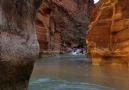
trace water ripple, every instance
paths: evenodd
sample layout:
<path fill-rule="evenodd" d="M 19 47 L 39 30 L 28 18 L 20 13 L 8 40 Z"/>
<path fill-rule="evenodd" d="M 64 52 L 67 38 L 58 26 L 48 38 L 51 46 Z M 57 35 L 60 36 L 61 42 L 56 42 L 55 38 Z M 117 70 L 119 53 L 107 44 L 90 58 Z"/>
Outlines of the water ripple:
<path fill-rule="evenodd" d="M 30 85 L 29 90 L 114 90 L 116 89 L 112 88 L 100 85 L 92 84 L 88 83 L 76 82 L 72 82 L 65 80 L 63 80 L 58 78 L 52 77 L 48 77 L 50 78 L 41 78 L 36 80 L 32 80 L 30 83 Z"/>

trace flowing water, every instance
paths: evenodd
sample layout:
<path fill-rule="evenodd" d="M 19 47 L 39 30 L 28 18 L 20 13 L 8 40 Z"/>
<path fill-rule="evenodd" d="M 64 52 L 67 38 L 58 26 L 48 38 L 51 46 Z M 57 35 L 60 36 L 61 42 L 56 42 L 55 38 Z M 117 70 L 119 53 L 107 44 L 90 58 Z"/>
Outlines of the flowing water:
<path fill-rule="evenodd" d="M 29 85 L 29 90 L 129 90 L 129 73 L 128 69 L 120 68 L 115 68 L 100 66 L 93 66 L 89 63 L 91 63 L 91 61 L 89 58 L 85 58 L 85 56 L 56 56 L 54 57 L 45 57 L 41 59 L 37 60 L 37 61 L 35 64 L 34 71 L 33 71 Z"/>

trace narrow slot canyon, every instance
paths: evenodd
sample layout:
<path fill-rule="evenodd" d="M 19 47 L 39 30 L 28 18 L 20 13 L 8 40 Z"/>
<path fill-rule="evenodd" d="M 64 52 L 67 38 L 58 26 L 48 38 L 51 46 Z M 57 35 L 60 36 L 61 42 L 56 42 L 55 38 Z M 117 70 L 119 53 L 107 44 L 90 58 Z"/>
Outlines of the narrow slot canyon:
<path fill-rule="evenodd" d="M 88 29 L 89 20 L 93 10 L 95 7 L 93 0 L 79 0 L 81 1 L 76 0 L 64 1 L 56 0 L 58 1 L 52 0 L 44 0 L 39 9 L 37 14 L 36 23 L 35 21 L 36 26 L 36 30 L 39 43 L 40 47 L 40 58 L 42 55 L 49 54 L 66 54 L 74 49 L 82 49 L 85 51 L 86 46 L 85 45 L 86 41 L 85 43 L 86 32 Z"/>
<path fill-rule="evenodd" d="M 128 30 L 129 22 L 129 7 L 128 9 L 129 0 L 70 0 L 0 0 L 0 90 L 128 90 L 129 86 L 129 28 Z"/>

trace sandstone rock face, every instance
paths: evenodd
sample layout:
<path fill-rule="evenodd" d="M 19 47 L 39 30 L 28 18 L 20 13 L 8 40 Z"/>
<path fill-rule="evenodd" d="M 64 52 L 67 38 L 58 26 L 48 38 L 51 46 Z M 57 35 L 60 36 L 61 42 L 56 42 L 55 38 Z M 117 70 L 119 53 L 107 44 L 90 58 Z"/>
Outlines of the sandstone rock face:
<path fill-rule="evenodd" d="M 38 41 L 40 44 L 41 51 L 44 50 L 48 50 L 49 38 L 49 21 L 51 9 L 49 7 L 49 2 L 46 0 L 47 1 L 44 0 L 44 1 L 41 5 L 38 11 L 36 21 L 35 20 L 36 27 L 36 31 L 38 39 Z"/>
<path fill-rule="evenodd" d="M 94 1 L 92 0 L 44 0 L 41 7 L 40 7 L 36 22 L 37 24 L 37 35 L 39 39 L 41 50 L 50 50 L 60 52 L 64 52 L 68 51 L 69 48 L 72 48 L 78 46 L 78 44 L 82 41 L 86 42 L 85 41 L 85 34 L 88 27 L 89 18 L 95 6 L 94 5 Z M 38 20 L 38 24 L 37 22 Z"/>
<path fill-rule="evenodd" d="M 41 2 L 41 0 L 0 0 L 0 90 L 27 90 L 28 83 L 33 67 L 33 65 L 39 52 L 37 39 L 34 27 L 35 22 L 34 24 L 36 12 Z"/>
<path fill-rule="evenodd" d="M 93 64 L 98 65 L 102 65 L 106 64 L 114 66 L 128 66 L 129 64 L 129 27 L 128 29 L 129 23 L 129 10 L 128 3 L 129 5 L 129 0 L 123 0 L 125 1 L 119 0 L 101 0 L 93 13 L 93 14 L 90 21 L 89 30 L 87 34 L 87 42 L 88 46 L 87 47 L 88 51 L 88 55 L 93 58 Z"/>

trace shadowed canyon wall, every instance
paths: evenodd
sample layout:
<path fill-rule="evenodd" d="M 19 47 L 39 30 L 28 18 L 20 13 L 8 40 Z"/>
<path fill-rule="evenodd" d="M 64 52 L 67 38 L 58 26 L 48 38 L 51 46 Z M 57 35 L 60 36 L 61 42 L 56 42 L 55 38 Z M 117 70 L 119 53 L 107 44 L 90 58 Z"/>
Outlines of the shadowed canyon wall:
<path fill-rule="evenodd" d="M 129 9 L 128 4 L 129 4 L 129 0 L 101 0 L 99 4 L 96 8 L 92 16 L 90 21 L 89 30 L 87 34 L 87 42 L 88 46 L 87 47 L 88 51 L 88 55 L 93 58 L 93 64 L 96 65 L 103 65 L 107 64 L 113 66 L 128 66 L 129 64 L 129 11 L 128 13 Z"/>
<path fill-rule="evenodd" d="M 63 53 L 68 51 L 82 43 L 84 44 L 85 42 L 85 35 L 88 28 L 89 19 L 93 9 L 94 9 L 95 5 L 93 0 L 44 0 L 38 12 L 36 21 L 37 33 L 37 34 L 41 49 L 40 48 L 41 52 L 47 50 L 53 51 L 57 53 Z"/>
<path fill-rule="evenodd" d="M 38 39 L 38 41 L 40 45 L 40 51 L 41 53 L 44 49 L 45 51 L 48 50 L 48 45 L 50 40 L 49 37 L 50 39 L 49 30 L 49 22 L 51 10 L 49 6 L 49 2 L 50 3 L 48 0 L 44 0 L 41 5 L 38 11 L 35 23 L 36 25 L 36 31 Z"/>
<path fill-rule="evenodd" d="M 40 5 L 40 4 L 42 0 L 0 0 L 0 90 L 27 90 L 29 80 L 33 67 L 33 65 L 39 52 L 39 48 L 35 31 L 34 26 L 35 22 L 36 11 Z"/>

